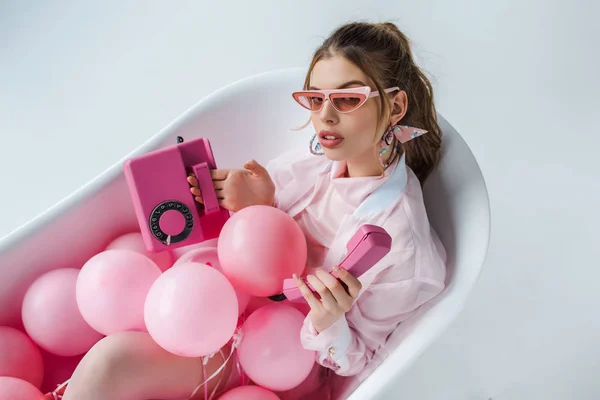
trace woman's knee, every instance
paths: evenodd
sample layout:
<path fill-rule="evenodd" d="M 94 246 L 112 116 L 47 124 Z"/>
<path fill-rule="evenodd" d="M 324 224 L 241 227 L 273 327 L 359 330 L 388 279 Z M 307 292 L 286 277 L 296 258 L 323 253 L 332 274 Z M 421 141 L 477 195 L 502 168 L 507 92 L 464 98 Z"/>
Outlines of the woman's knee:
<path fill-rule="evenodd" d="M 64 400 L 75 400 L 83 398 L 90 399 L 101 399 L 119 392 L 123 377 L 127 375 L 126 371 L 129 362 L 128 358 L 132 356 L 132 344 L 137 335 L 131 335 L 131 332 L 108 335 L 96 343 L 87 353 L 80 362 L 73 374 L 64 394 Z"/>
<path fill-rule="evenodd" d="M 131 365 L 136 363 L 142 354 L 139 344 L 141 340 L 145 340 L 144 335 L 150 335 L 140 332 L 122 332 L 107 336 L 100 340 L 91 348 L 82 361 L 90 364 L 90 367 L 102 374 L 105 378 L 122 376 L 120 375 L 130 369 Z"/>
<path fill-rule="evenodd" d="M 201 358 L 180 357 L 170 353 L 163 349 L 155 343 L 148 333 L 142 332 L 125 332 L 110 335 L 102 339 L 92 347 L 83 359 L 74 376 L 78 375 L 76 381 L 94 382 L 91 386 L 103 387 L 110 386 L 112 391 L 121 395 L 127 394 L 131 390 L 145 391 L 163 394 L 167 396 L 188 396 L 197 385 L 218 371 L 226 359 L 229 352 L 228 345 L 223 348 L 223 354 L 218 353 L 210 359 L 204 368 Z M 210 392 L 221 379 L 226 380 L 231 372 L 231 361 L 212 379 L 206 383 Z"/>

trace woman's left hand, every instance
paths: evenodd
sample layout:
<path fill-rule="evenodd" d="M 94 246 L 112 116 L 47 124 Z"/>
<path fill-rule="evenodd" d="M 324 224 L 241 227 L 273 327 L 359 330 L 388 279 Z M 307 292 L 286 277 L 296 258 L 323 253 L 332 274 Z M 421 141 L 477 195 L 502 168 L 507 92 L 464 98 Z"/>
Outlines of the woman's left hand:
<path fill-rule="evenodd" d="M 318 333 L 328 328 L 342 316 L 349 311 L 362 288 L 361 282 L 349 272 L 336 266 L 334 270 L 339 277 L 340 281 L 322 269 L 317 269 L 315 275 L 308 275 L 306 279 L 319 295 L 320 299 L 315 296 L 305 283 L 294 274 L 294 278 L 299 289 L 311 308 L 309 315 L 312 324 Z M 348 287 L 347 292 L 340 280 Z"/>

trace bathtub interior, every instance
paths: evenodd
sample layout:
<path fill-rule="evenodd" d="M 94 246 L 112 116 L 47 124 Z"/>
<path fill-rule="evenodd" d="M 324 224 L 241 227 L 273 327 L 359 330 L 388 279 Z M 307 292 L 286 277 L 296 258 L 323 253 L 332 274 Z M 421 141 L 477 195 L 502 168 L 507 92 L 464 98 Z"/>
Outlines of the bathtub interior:
<path fill-rule="evenodd" d="M 20 307 L 25 291 L 38 276 L 53 269 L 68 267 L 81 268 L 87 259 L 103 249 L 114 238 L 125 233 L 139 230 L 122 170 L 122 162 L 131 156 L 176 143 L 177 135 L 189 140 L 203 136 L 210 140 L 219 168 L 238 167 L 252 157 L 263 164 L 286 149 L 307 146 L 312 132 L 309 127 L 299 131 L 291 130 L 308 122 L 308 113 L 294 103 L 290 93 L 303 85 L 303 69 L 293 68 L 260 75 L 236 82 L 205 98 L 168 126 L 89 183 L 50 209 L 0 240 L 0 324 L 22 329 Z M 483 182 L 476 162 L 460 137 L 446 121 L 440 117 L 446 138 L 441 166 L 425 187 L 426 202 L 432 223 L 448 250 L 450 272 L 447 290 L 410 319 L 399 326 L 391 336 L 385 351 L 376 356 L 369 371 L 349 379 L 336 378 L 336 398 L 376 398 L 435 338 L 459 311 L 470 288 L 474 283 L 485 254 L 489 232 L 487 194 L 481 194 Z M 475 179 L 455 179 L 455 175 L 460 173 Z M 477 228 L 465 229 L 476 224 Z"/>

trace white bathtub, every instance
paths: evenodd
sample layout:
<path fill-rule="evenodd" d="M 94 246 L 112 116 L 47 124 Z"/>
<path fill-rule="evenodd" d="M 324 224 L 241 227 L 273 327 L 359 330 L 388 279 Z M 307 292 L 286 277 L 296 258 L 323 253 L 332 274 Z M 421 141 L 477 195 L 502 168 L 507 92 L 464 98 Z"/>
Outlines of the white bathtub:
<path fill-rule="evenodd" d="M 126 158 L 176 143 L 177 135 L 189 139 L 203 136 L 209 138 L 219 167 L 238 167 L 252 157 L 263 164 L 289 146 L 307 146 L 311 133 L 309 129 L 298 132 L 289 129 L 304 125 L 309 115 L 292 101 L 291 92 L 302 87 L 304 69 L 287 69 L 254 76 L 234 83 L 212 94 L 188 110 L 183 115 L 99 176 L 54 206 L 0 240 L 0 324 L 21 328 L 20 308 L 25 291 L 38 276 L 53 269 L 68 267 L 80 268 L 87 259 L 104 248 L 110 240 L 121 234 L 138 229 L 122 170 L 122 163 Z M 425 187 L 426 200 L 432 223 L 448 250 L 450 271 L 447 290 L 415 316 L 398 327 L 383 352 L 376 357 L 368 371 L 350 379 L 336 379 L 336 398 L 373 399 L 385 397 L 386 390 L 458 314 L 478 276 L 487 251 L 490 227 L 489 204 L 484 181 L 475 159 L 462 139 L 445 120 L 440 119 L 445 135 L 444 158 L 440 167 Z"/>

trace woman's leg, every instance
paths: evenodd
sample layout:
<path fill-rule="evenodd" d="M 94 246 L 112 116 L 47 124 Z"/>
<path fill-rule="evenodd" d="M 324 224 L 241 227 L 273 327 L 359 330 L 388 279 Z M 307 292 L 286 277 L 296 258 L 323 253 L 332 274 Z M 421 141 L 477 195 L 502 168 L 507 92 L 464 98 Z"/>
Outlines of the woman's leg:
<path fill-rule="evenodd" d="M 203 374 L 202 358 L 191 358 L 178 356 L 168 352 L 156 344 L 147 332 L 123 332 L 108 336 L 99 341 L 84 357 L 75 371 L 67 387 L 63 400 L 106 400 L 110 399 L 129 400 L 168 399 L 187 399 L 196 387 L 219 368 L 229 353 L 229 346 L 223 349 L 224 358 L 219 353 L 210 359 L 206 367 L 206 378 Z M 221 378 L 225 382 L 231 371 L 230 362 L 227 367 L 207 384 L 210 394 Z M 204 387 L 195 394 L 194 399 L 202 399 L 204 395 Z"/>

